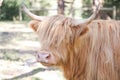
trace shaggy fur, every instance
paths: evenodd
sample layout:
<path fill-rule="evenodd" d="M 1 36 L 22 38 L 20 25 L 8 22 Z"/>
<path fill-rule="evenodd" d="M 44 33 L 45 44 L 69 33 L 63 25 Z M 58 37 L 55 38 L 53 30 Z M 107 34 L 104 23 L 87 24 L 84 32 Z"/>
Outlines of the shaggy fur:
<path fill-rule="evenodd" d="M 120 22 L 112 20 L 111 21 L 103 20 L 98 20 L 94 21 L 87 25 L 83 25 L 75 26 L 71 24 L 72 18 L 68 18 L 61 15 L 55 15 L 57 16 L 50 17 L 44 20 L 39 23 L 39 27 L 37 29 L 37 33 L 42 46 L 41 45 L 41 50 L 46 50 L 51 52 L 55 55 L 57 62 L 57 64 L 53 66 L 58 66 L 62 69 L 67 80 L 120 80 Z"/>

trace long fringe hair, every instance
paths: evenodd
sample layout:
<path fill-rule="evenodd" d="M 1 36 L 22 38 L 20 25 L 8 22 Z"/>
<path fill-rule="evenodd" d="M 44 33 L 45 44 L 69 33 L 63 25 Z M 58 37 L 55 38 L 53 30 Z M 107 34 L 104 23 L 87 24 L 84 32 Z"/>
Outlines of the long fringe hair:
<path fill-rule="evenodd" d="M 67 80 L 120 80 L 120 22 L 112 20 L 111 21 L 99 20 L 91 22 L 89 25 L 72 26 L 72 18 L 67 18 L 61 15 L 57 15 L 52 17 L 51 17 L 43 21 L 39 24 L 39 29 L 38 27 L 37 32 L 39 36 L 42 47 L 42 49 L 48 49 L 52 51 L 56 56 L 58 59 L 59 57 L 59 65 L 62 69 Z"/>

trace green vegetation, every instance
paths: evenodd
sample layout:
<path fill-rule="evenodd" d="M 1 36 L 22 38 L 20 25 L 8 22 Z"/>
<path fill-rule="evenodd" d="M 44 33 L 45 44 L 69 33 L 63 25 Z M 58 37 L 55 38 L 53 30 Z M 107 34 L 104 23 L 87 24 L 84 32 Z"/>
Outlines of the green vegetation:
<path fill-rule="evenodd" d="M 104 0 L 104 2 L 103 7 L 112 8 L 114 5 L 116 8 L 116 16 L 117 18 L 115 19 L 120 19 L 120 1 L 118 0 Z M 91 6 L 92 2 L 92 0 L 83 0 L 83 6 L 87 7 L 85 6 Z M 90 12 L 91 13 L 89 9 L 87 12 L 86 10 L 83 14 L 83 16 L 84 18 L 90 16 Z M 108 13 L 107 14 L 111 17 L 112 17 L 112 12 L 110 11 L 104 11 Z"/>
<path fill-rule="evenodd" d="M 115 6 L 116 8 L 116 12 L 117 18 L 115 18 L 120 20 L 120 0 L 105 0 L 105 2 L 104 6 L 107 7 L 111 7 Z"/>
<path fill-rule="evenodd" d="M 22 2 L 22 0 L 4 0 L 3 3 L 3 4 L 0 8 L 0 21 L 7 20 L 19 20 L 19 9 Z M 27 6 L 28 8 L 32 8 L 34 11 L 33 12 L 38 15 L 47 15 L 49 14 L 47 9 L 49 9 L 53 7 L 53 5 L 55 9 L 55 5 L 57 8 L 57 0 L 56 1 L 42 0 L 29 0 L 31 1 L 27 0 L 24 0 L 24 2 Z M 117 18 L 115 19 L 120 19 L 120 1 L 118 0 L 105 0 L 104 5 L 104 7 L 111 7 L 116 6 L 116 10 Z M 83 0 L 83 7 L 90 7 L 92 3 L 92 0 Z M 86 10 L 83 14 L 83 18 L 85 18 L 91 15 L 90 13 L 92 13 L 89 9 L 87 12 Z M 23 20 L 29 20 L 29 18 L 24 14 L 22 14 L 23 18 Z M 112 12 L 110 11 L 106 12 L 110 15 L 108 16 L 112 16 Z M 35 11 L 34 9 L 39 9 Z M 33 6 L 37 6 L 37 8 L 35 7 Z M 37 5 L 35 4 L 36 2 L 37 4 Z"/>
<path fill-rule="evenodd" d="M 19 11 L 22 1 L 23 0 L 4 0 L 2 5 L 0 9 L 0 21 L 7 20 L 19 20 Z M 50 5 L 48 1 L 49 0 L 39 0 L 40 7 L 37 7 L 43 11 L 35 11 L 34 10 L 35 14 L 42 15 L 47 15 L 48 13 L 47 9 L 46 11 L 45 9 L 49 7 L 50 7 Z M 25 0 L 27 1 L 24 1 L 25 5 L 27 5 L 28 9 L 29 8 L 33 7 L 30 5 L 32 4 L 29 0 Z M 29 20 L 29 18 L 25 16 L 27 15 L 23 14 L 22 15 L 24 20 Z M 35 9 L 34 7 L 33 9 Z"/>
<path fill-rule="evenodd" d="M 3 4 L 0 11 L 0 20 L 13 20 L 13 18 L 18 17 L 19 11 L 18 7 L 19 8 L 18 0 L 4 0 L 3 3 Z"/>

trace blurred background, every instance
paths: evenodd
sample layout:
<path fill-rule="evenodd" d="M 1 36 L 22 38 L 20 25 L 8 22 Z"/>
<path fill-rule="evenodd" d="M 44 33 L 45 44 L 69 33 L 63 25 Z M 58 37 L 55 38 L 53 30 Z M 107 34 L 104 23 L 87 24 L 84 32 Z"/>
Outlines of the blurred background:
<path fill-rule="evenodd" d="M 30 21 L 30 18 L 24 14 L 21 9 L 22 0 L 0 0 L 1 1 L 3 1 L 1 5 L 0 3 L 1 8 L 0 6 L 0 80 L 6 79 L 7 80 L 64 80 L 63 75 L 58 69 L 54 68 L 47 68 L 43 66 L 40 64 L 34 62 L 35 60 L 34 54 L 38 52 L 36 52 L 39 47 L 40 47 L 37 36 L 28 26 L 28 22 Z M 62 14 L 66 16 L 69 16 L 74 18 L 83 19 L 89 17 L 92 13 L 92 0 L 23 0 L 23 1 L 30 11 L 38 15 L 45 16 L 50 16 L 58 14 Z M 103 7 L 100 12 L 97 18 L 98 19 L 110 20 L 111 19 L 119 20 L 120 18 L 120 1 L 118 0 L 101 0 L 103 4 Z"/>
<path fill-rule="evenodd" d="M 91 15 L 92 11 L 91 13 L 92 0 L 50 0 L 52 1 L 46 0 L 23 0 L 23 1 L 29 9 L 29 10 L 38 15 L 42 15 L 49 16 L 53 15 L 58 14 L 58 13 L 63 14 L 67 16 L 70 16 L 80 18 L 85 18 Z M 4 0 L 2 5 L 0 9 L 0 21 L 14 21 L 29 20 L 29 18 L 21 11 L 20 6 L 22 2 L 22 0 Z M 100 16 L 102 17 L 106 16 L 105 15 L 110 17 L 110 18 L 119 20 L 120 18 L 120 1 L 118 0 L 101 0 L 103 3 L 103 8 L 101 10 Z M 102 15 L 105 14 L 104 16 Z"/>

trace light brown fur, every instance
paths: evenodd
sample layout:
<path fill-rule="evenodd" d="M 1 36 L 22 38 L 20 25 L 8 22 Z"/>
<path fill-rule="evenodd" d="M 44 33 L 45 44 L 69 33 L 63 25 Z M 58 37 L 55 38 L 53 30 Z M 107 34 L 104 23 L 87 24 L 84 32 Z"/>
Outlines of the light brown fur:
<path fill-rule="evenodd" d="M 41 49 L 41 50 L 45 50 L 50 51 L 56 56 L 57 64 L 54 66 L 58 66 L 62 69 L 67 80 L 120 80 L 120 22 L 112 20 L 111 21 L 103 20 L 98 20 L 94 21 L 87 25 L 82 25 L 74 27 L 73 26 L 71 23 L 72 19 L 73 18 L 67 18 L 61 15 L 55 15 L 57 16 L 50 17 L 47 19 L 40 22 L 37 31 L 37 33 L 42 46 Z"/>

